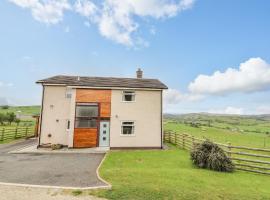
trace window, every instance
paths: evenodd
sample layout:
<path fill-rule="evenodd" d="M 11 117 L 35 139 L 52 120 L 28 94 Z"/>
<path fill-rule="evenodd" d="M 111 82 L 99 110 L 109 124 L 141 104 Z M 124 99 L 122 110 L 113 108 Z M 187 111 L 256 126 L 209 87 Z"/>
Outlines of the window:
<path fill-rule="evenodd" d="M 134 122 L 130 122 L 131 121 L 127 122 L 122 122 L 122 129 L 121 134 L 124 135 L 134 135 Z"/>
<path fill-rule="evenodd" d="M 71 98 L 72 96 L 72 89 L 70 88 L 66 88 L 66 95 L 65 93 L 66 98 Z"/>
<path fill-rule="evenodd" d="M 77 104 L 76 109 L 76 115 L 75 128 L 96 128 L 97 126 L 97 119 L 99 114 L 98 109 L 98 105 L 96 104 L 86 104 L 80 103 L 82 104 Z"/>
<path fill-rule="evenodd" d="M 135 92 L 133 91 L 123 91 L 123 94 L 122 101 L 127 102 L 134 102 L 135 100 Z"/>

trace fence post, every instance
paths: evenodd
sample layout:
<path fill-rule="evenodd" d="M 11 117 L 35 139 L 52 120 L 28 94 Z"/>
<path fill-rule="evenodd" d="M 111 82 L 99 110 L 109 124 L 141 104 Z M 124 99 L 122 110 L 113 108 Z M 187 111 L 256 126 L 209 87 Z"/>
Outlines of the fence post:
<path fill-rule="evenodd" d="M 182 136 L 182 148 L 185 149 L 185 132 Z"/>
<path fill-rule="evenodd" d="M 169 133 L 169 143 L 171 143 L 171 130 Z"/>
<path fill-rule="evenodd" d="M 28 127 L 26 127 L 25 139 L 26 137 L 27 139 L 28 131 Z"/>
<path fill-rule="evenodd" d="M 18 138 L 17 137 L 18 127 L 16 127 L 15 132 L 14 139 Z"/>
<path fill-rule="evenodd" d="M 232 143 L 228 142 L 228 157 L 231 158 L 231 144 Z"/>
<path fill-rule="evenodd" d="M 192 137 L 192 148 L 196 147 L 195 146 L 195 140 L 193 135 Z"/>
<path fill-rule="evenodd" d="M 5 128 L 3 128 L 2 131 L 1 137 L 1 141 L 5 140 L 4 139 Z"/>
<path fill-rule="evenodd" d="M 177 140 L 176 136 L 177 136 L 176 132 L 174 132 L 174 137 L 175 145 L 177 145 Z"/>

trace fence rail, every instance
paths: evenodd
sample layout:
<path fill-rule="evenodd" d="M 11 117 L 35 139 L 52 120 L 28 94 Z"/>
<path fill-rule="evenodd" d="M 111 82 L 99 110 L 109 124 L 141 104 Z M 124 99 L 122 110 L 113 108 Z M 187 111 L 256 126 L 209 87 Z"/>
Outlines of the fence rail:
<path fill-rule="evenodd" d="M 249 147 L 239 146 L 232 145 L 231 143 L 224 144 L 215 142 L 218 146 L 222 148 L 232 160 L 237 170 L 253 172 L 257 173 L 270 175 L 270 149 L 253 148 Z M 197 138 L 193 136 L 186 133 L 178 133 L 170 131 L 165 131 L 164 136 L 164 141 L 170 143 L 174 144 L 180 148 L 185 149 L 191 151 L 195 146 L 197 144 L 201 143 L 207 139 Z"/>
<path fill-rule="evenodd" d="M 4 141 L 17 139 L 22 138 L 26 138 L 33 137 L 35 134 L 35 128 L 33 127 L 7 127 L 9 128 L 2 127 L 4 128 L 0 128 L 0 142 L 4 142 Z"/>

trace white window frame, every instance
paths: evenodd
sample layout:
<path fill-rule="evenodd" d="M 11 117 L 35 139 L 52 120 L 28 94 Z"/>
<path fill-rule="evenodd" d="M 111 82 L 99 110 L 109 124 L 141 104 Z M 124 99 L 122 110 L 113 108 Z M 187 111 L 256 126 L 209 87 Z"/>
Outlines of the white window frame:
<path fill-rule="evenodd" d="M 72 97 L 72 92 L 73 94 L 72 89 L 72 88 L 67 87 L 66 89 L 65 96 L 66 99 L 71 99 Z"/>
<path fill-rule="evenodd" d="M 121 121 L 121 129 L 120 136 L 127 137 L 134 137 L 135 135 L 135 128 L 136 124 L 135 126 L 135 121 L 131 121 L 125 120 L 126 121 Z M 134 124 L 132 125 L 126 125 L 124 126 L 129 126 L 133 127 L 132 132 L 132 134 L 123 134 L 123 123 L 125 123 L 126 122 L 131 122 Z"/>
<path fill-rule="evenodd" d="M 122 93 L 122 102 L 129 103 L 137 102 L 136 101 L 136 92 L 133 90 L 123 90 Z M 125 98 L 124 97 L 126 92 L 129 92 L 134 94 L 130 94 L 134 96 L 134 100 L 132 101 L 125 101 Z"/>

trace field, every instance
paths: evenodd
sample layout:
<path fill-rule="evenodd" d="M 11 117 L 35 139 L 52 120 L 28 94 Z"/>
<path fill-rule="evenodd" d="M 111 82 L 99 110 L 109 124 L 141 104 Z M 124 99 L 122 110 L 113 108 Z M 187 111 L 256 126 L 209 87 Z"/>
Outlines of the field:
<path fill-rule="evenodd" d="M 236 171 L 233 173 L 220 173 L 202 169 L 198 169 L 193 166 L 189 158 L 189 153 L 184 150 L 179 150 L 172 146 L 170 150 L 160 151 L 161 150 L 151 151 L 116 151 L 110 152 L 100 170 L 101 177 L 110 182 L 113 186 L 112 190 L 101 190 L 89 193 L 105 198 L 118 200 L 125 199 L 139 200 L 143 199 L 152 200 L 165 199 L 169 200 L 173 199 L 190 200 L 236 200 L 257 199 L 265 200 L 270 199 L 270 181 L 269 176 Z"/>
<path fill-rule="evenodd" d="M 39 114 L 40 110 L 40 106 L 11 106 L 7 109 L 2 109 L 4 108 L 0 107 L 0 113 L 12 112 L 16 113 L 20 113 L 21 115 L 30 116 L 37 114 Z"/>
<path fill-rule="evenodd" d="M 31 136 L 34 135 L 34 127 L 36 123 L 36 121 L 32 116 L 40 113 L 40 106 L 20 106 L 14 107 L 10 106 L 7 108 L 0 107 L 0 113 L 4 113 L 5 114 L 9 112 L 12 112 L 16 114 L 16 117 L 20 119 L 20 123 L 18 124 L 14 122 L 10 124 L 8 122 L 4 122 L 4 124 L 0 124 L 0 144 L 3 143 L 7 143 L 12 141 L 18 139 Z"/>
<path fill-rule="evenodd" d="M 35 119 L 31 116 L 39 114 L 40 110 L 40 106 L 9 106 L 8 109 L 4 109 L 3 107 L 0 107 L 0 113 L 4 113 L 12 112 L 16 114 L 19 119 L 20 117 L 21 122 L 19 124 L 20 127 L 33 126 L 35 125 Z M 12 123 L 10 124 L 6 123 L 3 125 L 0 124 L 0 127 L 9 128 L 16 127 L 17 125 L 16 123 Z"/>
<path fill-rule="evenodd" d="M 183 133 L 187 133 L 199 138 L 207 138 L 211 140 L 225 144 L 229 142 L 233 145 L 239 145 L 253 147 L 266 148 L 270 148 L 270 116 L 222 116 L 218 115 L 198 114 L 190 114 L 188 115 L 181 115 L 177 116 L 173 115 L 165 115 L 165 124 L 164 126 L 165 130 L 170 130 Z"/>

